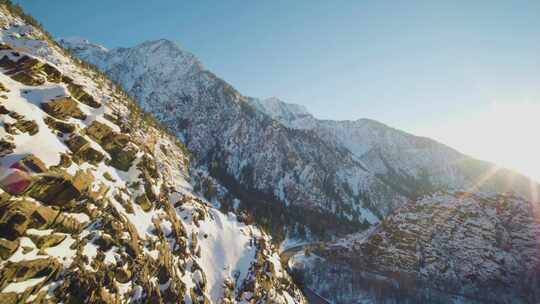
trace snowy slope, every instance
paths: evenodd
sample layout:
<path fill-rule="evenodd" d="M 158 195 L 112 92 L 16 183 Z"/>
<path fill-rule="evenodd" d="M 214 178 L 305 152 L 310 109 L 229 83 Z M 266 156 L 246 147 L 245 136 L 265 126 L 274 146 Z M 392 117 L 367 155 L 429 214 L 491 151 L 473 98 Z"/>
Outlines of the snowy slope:
<path fill-rule="evenodd" d="M 3 3 L 0 7 L 0 180 L 2 187 L 0 191 L 0 296 L 2 303 L 46 302 L 51 303 L 149 303 L 248 303 L 304 303 L 303 297 L 279 263 L 276 251 L 268 236 L 257 228 L 242 222 L 232 213 L 222 214 L 194 193 L 188 170 L 188 155 L 184 146 L 135 105 L 125 92 L 115 87 L 107 78 L 70 57 L 39 29 L 31 25 L 33 20 Z M 97 46 L 90 52 L 98 53 L 104 50 Z"/>

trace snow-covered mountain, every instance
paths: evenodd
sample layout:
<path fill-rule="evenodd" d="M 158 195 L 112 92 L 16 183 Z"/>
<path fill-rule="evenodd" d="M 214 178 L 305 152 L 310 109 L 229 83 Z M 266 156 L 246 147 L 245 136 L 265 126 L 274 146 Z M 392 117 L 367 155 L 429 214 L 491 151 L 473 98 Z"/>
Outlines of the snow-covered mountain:
<path fill-rule="evenodd" d="M 349 150 L 361 164 L 383 179 L 413 196 L 436 190 L 455 190 L 484 191 L 500 193 L 507 192 L 514 192 L 530 200 L 534 200 L 534 188 L 539 189 L 539 185 L 524 176 L 489 163 L 474 159 L 451 148 L 428 138 L 415 136 L 370 119 L 359 119 L 355 121 L 344 121 L 322 120 L 317 119 L 301 106 L 284 102 L 274 98 L 265 100 L 250 99 L 255 106 L 259 109 L 290 128 L 315 131 L 320 137 L 331 145 L 342 146 Z"/>
<path fill-rule="evenodd" d="M 318 216 L 323 216 L 328 222 L 328 227 L 342 225 L 352 232 L 357 226 L 346 224 L 352 221 L 358 223 L 379 221 L 376 214 L 385 213 L 406 199 L 364 168 L 349 151 L 330 146 L 312 131 L 289 129 L 253 106 L 248 98 L 243 96 L 228 84 L 203 68 L 194 57 L 169 41 L 161 40 L 146 42 L 133 48 L 104 51 L 98 56 L 85 57 L 86 53 L 78 43 L 76 48 L 64 40 L 59 40 L 82 59 L 95 65 L 120 84 L 138 100 L 143 109 L 150 111 L 184 141 L 193 153 L 195 164 L 203 167 L 229 189 L 234 197 L 241 199 L 243 204 L 251 204 L 251 211 L 257 213 L 264 204 L 271 211 L 278 211 L 285 205 L 289 206 L 285 217 L 297 216 L 289 222 L 311 222 L 320 228 Z M 307 210 L 314 214 L 309 218 L 302 210 Z"/>
<path fill-rule="evenodd" d="M 285 102 L 275 97 L 265 99 L 249 98 L 248 101 L 257 109 L 263 112 L 281 123 L 285 126 L 294 129 L 314 129 L 316 126 L 317 120 L 311 115 L 306 107 L 299 105 Z"/>
<path fill-rule="evenodd" d="M 305 303 L 304 298 L 281 265 L 275 248 L 267 234 L 231 213 L 222 213 L 194 192 L 188 167 L 189 156 L 185 146 L 156 122 L 151 115 L 144 113 L 128 95 L 100 73 L 70 56 L 44 33 L 32 18 L 24 14 L 17 8 L 3 2 L 0 7 L 0 189 L 0 303 Z M 100 54 L 105 49 L 85 43 L 87 53 Z M 174 66 L 185 68 L 190 58 L 182 57 Z M 167 48 L 167 42 L 147 46 L 158 49 Z M 165 64 L 160 71 L 168 70 Z"/>
<path fill-rule="evenodd" d="M 238 199 L 254 213 L 262 209 L 261 216 L 268 217 L 268 212 L 274 211 L 284 215 L 268 221 L 278 220 L 278 227 L 284 226 L 281 217 L 291 217 L 286 222 L 305 224 L 310 229 L 321 228 L 320 220 L 326 220 L 326 232 L 343 227 L 342 232 L 351 232 L 360 228 L 353 223 L 374 223 L 409 200 L 440 190 L 492 191 L 499 192 L 512 191 L 530 199 L 531 188 L 540 187 L 520 175 L 471 158 L 435 141 L 406 133 L 368 119 L 353 121 L 316 120 L 304 107 L 283 102 L 276 98 L 262 99 L 245 97 L 224 81 L 205 69 L 193 55 L 167 40 L 149 41 L 133 47 L 107 50 L 84 41 L 60 40 L 62 44 L 83 60 L 95 65 L 121 85 L 138 101 L 142 108 L 151 112 L 177 135 L 185 140 L 194 157 L 195 167 L 210 172 L 210 176 L 228 189 L 227 197 Z"/>
<path fill-rule="evenodd" d="M 314 250 L 315 255 L 323 258 L 296 258 L 296 266 L 304 265 L 306 280 L 312 289 L 337 302 L 354 303 L 361 298 L 366 299 L 365 303 L 456 303 L 539 303 L 540 261 L 538 203 L 529 202 L 515 196 L 461 193 L 441 193 L 423 198 L 396 210 L 375 228 Z"/>

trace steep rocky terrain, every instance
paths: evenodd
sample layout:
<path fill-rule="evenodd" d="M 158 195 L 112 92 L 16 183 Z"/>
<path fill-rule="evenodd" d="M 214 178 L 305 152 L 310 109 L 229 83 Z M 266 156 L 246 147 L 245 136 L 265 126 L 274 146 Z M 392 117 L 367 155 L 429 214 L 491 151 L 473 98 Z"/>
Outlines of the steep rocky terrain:
<path fill-rule="evenodd" d="M 317 120 L 302 106 L 285 103 L 276 98 L 260 99 L 243 96 L 228 84 L 205 69 L 193 55 L 167 40 L 150 41 L 131 48 L 120 48 L 109 50 L 80 39 L 66 39 L 59 41 L 82 59 L 95 65 L 125 88 L 146 110 L 150 111 L 174 133 L 185 140 L 193 155 L 202 191 L 216 195 L 226 202 L 240 200 L 240 206 L 247 207 L 258 218 L 268 219 L 272 231 L 290 225 L 289 232 L 305 230 L 296 223 L 302 223 L 317 236 L 332 235 L 336 232 L 352 232 L 365 228 L 367 223 L 375 223 L 407 201 L 438 191 L 476 191 L 515 192 L 531 200 L 531 189 L 540 189 L 539 185 L 520 175 L 471 158 L 432 140 L 411 135 L 371 120 L 345 121 Z M 209 184 L 220 191 L 205 191 Z M 279 216 L 268 215 L 274 210 Z M 306 233 L 298 233 L 294 236 L 302 237 Z"/>
<path fill-rule="evenodd" d="M 326 259 L 325 264 L 312 258 L 307 264 L 307 275 L 313 288 L 334 299 L 349 303 L 361 297 L 378 298 L 380 303 L 384 299 L 400 298 L 404 300 L 411 297 L 415 303 L 449 302 L 455 295 L 461 295 L 461 303 L 539 303 L 540 295 L 537 287 L 540 282 L 540 222 L 538 202 L 532 203 L 514 196 L 461 193 L 443 193 L 427 197 L 396 210 L 376 227 L 364 233 L 355 235 L 315 250 L 316 254 Z"/>
<path fill-rule="evenodd" d="M 358 223 L 379 221 L 376 214 L 383 214 L 401 204 L 405 198 L 364 168 L 347 149 L 339 149 L 326 143 L 312 131 L 289 129 L 249 104 L 249 98 L 243 96 L 228 84 L 203 68 L 195 57 L 167 40 L 150 41 L 132 48 L 121 48 L 108 51 L 79 40 L 59 40 L 79 57 L 95 65 L 120 84 L 137 99 L 142 107 L 150 111 L 180 137 L 185 139 L 187 145 L 193 153 L 197 167 L 202 167 L 223 184 L 244 204 L 248 204 L 256 198 L 266 197 L 265 201 L 259 200 L 254 209 L 266 204 L 271 211 L 287 205 L 287 212 L 278 212 L 287 216 L 299 215 L 289 222 L 303 222 L 307 220 L 306 211 L 314 212 L 311 228 L 321 227 L 319 219 L 327 220 L 326 227 L 339 226 L 351 232 L 358 229 Z M 266 208 L 262 216 L 269 216 Z"/>
<path fill-rule="evenodd" d="M 158 125 L 150 115 L 142 112 L 127 94 L 98 72 L 72 58 L 43 32 L 34 20 L 15 7 L 1 3 L 0 8 L 0 186 L 0 303 L 305 303 L 303 297 L 282 268 L 269 236 L 254 226 L 245 224 L 232 213 L 224 214 L 214 208 L 194 192 L 188 170 L 189 156 L 183 144 Z"/>

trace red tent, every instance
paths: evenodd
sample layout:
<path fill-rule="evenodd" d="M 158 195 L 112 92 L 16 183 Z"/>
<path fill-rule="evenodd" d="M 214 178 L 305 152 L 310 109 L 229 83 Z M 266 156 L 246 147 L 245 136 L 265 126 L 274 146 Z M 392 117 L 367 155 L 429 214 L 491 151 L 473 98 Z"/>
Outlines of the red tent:
<path fill-rule="evenodd" d="M 5 191 L 13 195 L 21 194 L 26 190 L 31 183 L 31 178 L 26 168 L 22 167 L 18 162 L 8 168 L 4 167 L 0 167 L 0 187 Z"/>

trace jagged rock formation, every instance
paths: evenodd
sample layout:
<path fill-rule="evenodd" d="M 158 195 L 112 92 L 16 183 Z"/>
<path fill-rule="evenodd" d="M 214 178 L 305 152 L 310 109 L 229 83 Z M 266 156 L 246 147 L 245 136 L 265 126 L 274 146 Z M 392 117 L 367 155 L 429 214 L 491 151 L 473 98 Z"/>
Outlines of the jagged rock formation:
<path fill-rule="evenodd" d="M 151 116 L 141 111 L 129 97 L 101 74 L 69 56 L 46 35 L 32 18 L 21 13 L 19 8 L 1 2 L 0 7 L 0 241 L 0 303 L 305 303 L 304 298 L 284 270 L 268 235 L 255 227 L 241 222 L 234 214 L 222 214 L 193 192 L 188 171 L 188 152 L 181 142 L 158 125 Z"/>
<path fill-rule="evenodd" d="M 375 275 L 388 279 L 403 289 L 401 293 L 394 293 L 405 299 L 403 292 L 416 295 L 422 294 L 417 289 L 423 290 L 423 299 L 428 302 L 446 295 L 446 299 L 458 294 L 463 296 L 462 303 L 537 303 L 540 299 L 540 294 L 537 287 L 540 282 L 540 224 L 538 202 L 533 203 L 514 196 L 464 193 L 436 194 L 406 205 L 395 211 L 371 231 L 329 244 L 324 249 L 316 250 L 317 254 L 336 266 L 333 275 L 341 274 L 349 279 L 344 282 L 343 278 L 323 279 L 326 286 L 321 285 L 320 278 L 314 277 L 312 281 L 316 288 L 335 291 L 334 296 L 350 296 L 344 302 L 354 302 L 354 289 L 357 297 L 366 292 L 365 288 L 373 283 Z M 358 282 L 356 287 L 347 286 L 351 282 Z M 311 271 L 309 275 L 314 275 L 316 271 Z M 326 274 L 319 272 L 319 276 Z"/>
<path fill-rule="evenodd" d="M 249 205 L 255 198 L 266 197 L 257 204 L 271 203 L 279 209 L 283 202 L 287 207 L 286 214 L 314 231 L 324 220 L 328 231 L 353 232 L 364 227 L 358 223 L 375 223 L 410 199 L 438 191 L 511 191 L 530 198 L 531 188 L 540 189 L 537 184 L 520 175 L 471 158 L 432 140 L 411 135 L 374 121 L 363 119 L 356 121 L 331 121 L 317 120 L 301 106 L 285 103 L 275 98 L 263 100 L 243 96 L 228 84 L 203 68 L 201 64 L 194 56 L 167 40 L 150 41 L 131 48 L 106 49 L 83 40 L 59 40 L 80 58 L 95 65 L 120 84 L 147 110 L 152 112 L 179 137 L 183 138 L 194 155 L 196 167 L 208 172 L 221 183 L 232 196 Z M 312 211 L 322 216 L 310 222 L 294 214 Z"/>

